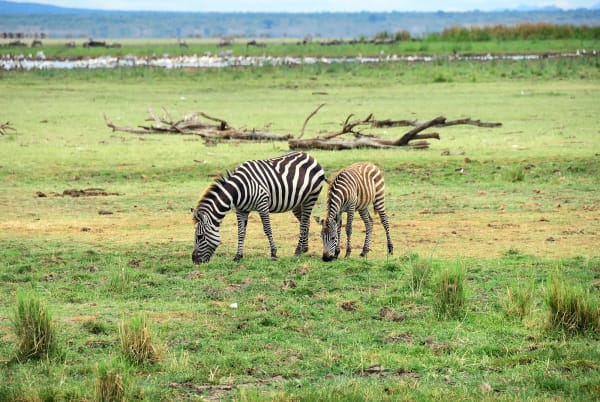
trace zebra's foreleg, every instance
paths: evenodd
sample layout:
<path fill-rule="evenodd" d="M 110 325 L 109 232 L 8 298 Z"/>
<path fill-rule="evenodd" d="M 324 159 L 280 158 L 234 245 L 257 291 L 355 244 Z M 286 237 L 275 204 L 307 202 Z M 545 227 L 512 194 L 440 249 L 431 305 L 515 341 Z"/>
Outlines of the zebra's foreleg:
<path fill-rule="evenodd" d="M 347 212 L 346 234 L 347 240 L 346 251 L 345 256 L 346 258 L 350 256 L 351 252 L 351 247 L 352 226 L 354 214 L 354 209 L 349 209 Z"/>
<path fill-rule="evenodd" d="M 341 250 L 341 235 L 342 221 L 342 217 L 341 213 L 339 213 L 336 219 L 337 223 L 337 237 L 335 243 L 335 253 L 334 255 L 336 260 L 338 258 Z"/>
<path fill-rule="evenodd" d="M 363 208 L 365 209 L 358 211 L 365 225 L 366 233 L 363 249 L 360 255 L 361 257 L 365 257 L 370 250 L 370 245 L 373 227 L 373 220 L 367 208 Z"/>
<path fill-rule="evenodd" d="M 271 226 L 270 221 L 270 217 L 268 208 L 265 210 L 258 211 L 263 225 L 264 232 L 268 239 L 270 245 L 271 253 L 271 260 L 278 260 L 277 254 L 277 250 L 273 239 Z"/>
<path fill-rule="evenodd" d="M 236 211 L 236 215 L 238 228 L 238 243 L 237 252 L 234 258 L 234 261 L 240 261 L 243 257 L 244 242 L 246 233 L 246 230 L 249 212 L 244 212 Z"/>

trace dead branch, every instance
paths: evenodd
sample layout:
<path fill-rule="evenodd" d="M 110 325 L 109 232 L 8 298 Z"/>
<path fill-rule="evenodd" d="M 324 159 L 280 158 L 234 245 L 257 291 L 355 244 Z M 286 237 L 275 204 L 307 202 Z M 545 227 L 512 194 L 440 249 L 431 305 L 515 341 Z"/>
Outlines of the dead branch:
<path fill-rule="evenodd" d="M 164 116 L 158 117 L 150 107 L 148 113 L 150 117 L 145 120 L 155 123 L 151 125 L 134 127 L 128 126 L 117 126 L 104 114 L 104 118 L 106 125 L 114 131 L 126 132 L 136 134 L 165 134 L 196 135 L 201 137 L 207 142 L 213 143 L 224 140 L 251 141 L 285 141 L 293 137 L 289 134 L 277 134 L 265 132 L 257 130 L 238 129 L 230 125 L 226 120 L 211 116 L 203 112 L 197 112 L 184 117 L 177 121 L 173 121 L 167 110 L 163 108 Z M 215 124 L 201 120 L 200 117 L 210 121 L 219 123 Z"/>
<path fill-rule="evenodd" d="M 148 134 L 149 132 L 146 128 L 140 127 L 120 126 L 115 125 L 111 120 L 110 121 L 106 115 L 107 114 L 103 114 L 104 119 L 107 126 L 111 128 L 112 128 L 113 132 L 116 131 L 127 132 L 137 134 Z"/>
<path fill-rule="evenodd" d="M 442 115 L 426 122 L 421 122 L 414 120 L 376 120 L 371 113 L 366 119 L 350 121 L 352 114 L 345 119 L 340 130 L 316 138 L 308 139 L 297 138 L 288 140 L 291 149 L 306 150 L 312 149 L 335 150 L 366 148 L 373 148 L 377 149 L 407 146 L 418 149 L 427 148 L 430 144 L 425 139 L 440 139 L 439 133 L 431 132 L 427 133 L 422 132 L 432 127 L 443 127 L 464 124 L 474 125 L 482 127 L 499 127 L 502 123 L 488 123 L 468 118 L 448 121 Z M 395 140 L 383 139 L 371 134 L 363 133 L 362 130 L 369 128 L 394 128 L 408 126 L 415 127 Z M 345 134 L 352 134 L 355 139 L 339 138 Z M 315 112 L 309 117 L 314 116 Z"/>
<path fill-rule="evenodd" d="M 299 137 L 298 135 L 298 139 L 301 139 L 304 134 L 305 128 L 308 122 L 325 104 L 326 103 L 322 103 L 311 113 L 308 116 L 305 120 L 303 125 Z"/>
<path fill-rule="evenodd" d="M 210 116 L 204 113 L 205 112 L 200 112 L 200 114 L 203 118 L 204 117 L 209 120 L 215 121 L 220 123 L 220 130 L 227 130 L 229 127 L 229 125 L 227 121 L 217 118 Z"/>
<path fill-rule="evenodd" d="M 426 129 L 433 126 L 443 125 L 447 119 L 443 116 L 439 116 L 439 117 L 419 125 L 405 134 L 398 140 L 393 144 L 399 146 L 406 146 L 417 134 Z"/>
<path fill-rule="evenodd" d="M 10 122 L 5 122 L 7 123 L 0 123 L 0 135 L 5 135 L 7 132 L 7 130 L 11 130 L 16 131 L 16 129 L 12 127 Z"/>
<path fill-rule="evenodd" d="M 451 121 L 447 121 L 443 124 L 444 126 L 461 125 L 472 125 L 482 127 L 487 127 L 492 128 L 499 127 L 503 124 L 502 123 L 496 122 L 481 122 L 481 120 L 473 120 L 469 118 L 464 118 L 466 119 L 460 119 Z"/>

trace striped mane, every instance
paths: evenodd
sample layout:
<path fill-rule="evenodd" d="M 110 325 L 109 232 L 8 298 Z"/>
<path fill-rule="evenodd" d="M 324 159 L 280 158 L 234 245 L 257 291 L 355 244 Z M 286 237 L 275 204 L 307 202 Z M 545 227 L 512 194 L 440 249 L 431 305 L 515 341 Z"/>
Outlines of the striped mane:
<path fill-rule="evenodd" d="M 214 191 L 220 186 L 226 183 L 230 178 L 232 174 L 228 169 L 225 174 L 218 174 L 213 181 L 205 190 L 200 197 L 194 209 L 195 212 L 201 205 L 205 199 L 207 195 Z M 193 214 L 193 219 L 195 223 L 199 223 L 198 222 L 196 215 L 197 214 Z"/>

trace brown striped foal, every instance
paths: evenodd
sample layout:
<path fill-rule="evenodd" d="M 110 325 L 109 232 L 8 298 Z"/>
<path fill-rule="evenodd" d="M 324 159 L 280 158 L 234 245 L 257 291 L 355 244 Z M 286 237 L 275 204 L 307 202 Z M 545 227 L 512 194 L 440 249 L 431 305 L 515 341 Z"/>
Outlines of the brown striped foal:
<path fill-rule="evenodd" d="M 390 236 L 389 221 L 385 212 L 384 197 L 385 185 L 383 176 L 378 167 L 371 163 L 365 162 L 360 162 L 347 167 L 340 171 L 330 183 L 328 192 L 326 218 L 322 220 L 317 218 L 317 222 L 322 225 L 321 235 L 323 243 L 323 261 L 330 261 L 337 258 L 340 252 L 340 237 L 342 222 L 341 214 L 346 211 L 347 215 L 346 231 L 347 241 L 345 258 L 351 254 L 351 244 L 352 226 L 354 211 L 358 212 L 365 224 L 366 234 L 364 245 L 360 255 L 364 257 L 369 252 L 373 225 L 373 220 L 367 207 L 372 203 L 375 211 L 379 216 L 386 232 L 388 255 L 393 255 L 393 244 Z"/>

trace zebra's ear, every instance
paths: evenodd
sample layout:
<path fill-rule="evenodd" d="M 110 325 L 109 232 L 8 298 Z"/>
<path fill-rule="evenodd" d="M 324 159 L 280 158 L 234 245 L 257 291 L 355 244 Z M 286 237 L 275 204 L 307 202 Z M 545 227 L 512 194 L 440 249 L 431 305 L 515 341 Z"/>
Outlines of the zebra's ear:
<path fill-rule="evenodd" d="M 318 216 L 314 216 L 314 218 L 317 224 L 322 225 L 323 225 L 324 221 L 324 219 L 322 219 L 322 218 Z"/>

